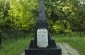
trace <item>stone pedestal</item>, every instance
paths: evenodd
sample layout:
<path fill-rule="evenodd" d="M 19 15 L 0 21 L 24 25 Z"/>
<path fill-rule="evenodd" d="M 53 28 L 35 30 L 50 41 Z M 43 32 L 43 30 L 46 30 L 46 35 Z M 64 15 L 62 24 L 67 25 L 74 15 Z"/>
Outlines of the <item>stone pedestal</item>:
<path fill-rule="evenodd" d="M 51 45 L 47 48 L 39 48 L 35 45 L 35 41 L 33 40 L 31 40 L 29 48 L 25 50 L 25 55 L 63 55 L 61 53 L 61 49 L 58 45 L 54 44 L 54 40 L 50 40 L 53 42 L 49 43 Z"/>
<path fill-rule="evenodd" d="M 31 41 L 29 46 L 28 49 L 25 50 L 25 55 L 62 55 L 62 53 L 61 48 L 57 45 L 56 44 L 55 40 L 51 39 L 50 36 L 49 32 L 48 23 L 46 22 L 38 22 L 36 25 L 36 31 L 35 38 L 32 40 Z M 48 42 L 47 41 L 48 46 L 46 47 L 40 47 L 36 44 L 38 43 L 37 38 L 37 30 L 39 29 L 47 29 L 48 31 L 48 35 L 47 33 L 48 38 L 47 40 Z M 42 41 L 41 43 L 43 44 Z M 43 37 L 43 36 L 42 35 L 42 37 Z"/>

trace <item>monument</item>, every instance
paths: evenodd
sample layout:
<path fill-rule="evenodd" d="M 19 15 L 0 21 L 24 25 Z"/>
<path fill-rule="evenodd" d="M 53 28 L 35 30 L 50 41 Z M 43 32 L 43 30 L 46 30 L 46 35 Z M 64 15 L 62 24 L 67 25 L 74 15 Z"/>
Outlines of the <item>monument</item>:
<path fill-rule="evenodd" d="M 46 20 L 45 13 L 45 11 L 44 0 L 40 0 L 40 5 L 39 16 L 38 20 L 36 24 L 36 31 L 35 38 L 32 40 L 31 41 L 29 46 L 28 49 L 25 50 L 25 55 L 62 55 L 62 53 L 60 52 L 62 52 L 60 47 L 57 45 L 56 46 L 55 40 L 51 39 L 49 32 L 49 26 Z"/>

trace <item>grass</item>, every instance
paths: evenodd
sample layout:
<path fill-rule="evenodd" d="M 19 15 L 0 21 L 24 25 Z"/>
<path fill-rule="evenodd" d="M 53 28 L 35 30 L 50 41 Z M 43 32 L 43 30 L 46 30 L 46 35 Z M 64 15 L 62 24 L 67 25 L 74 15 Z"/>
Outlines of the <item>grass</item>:
<path fill-rule="evenodd" d="M 10 39 L 10 41 L 8 40 L 7 39 L 6 44 L 4 44 L 2 49 L 0 49 L 0 55 L 19 55 L 25 50 L 28 45 L 30 41 L 30 36 L 32 35 L 29 35 L 29 36 L 24 39 L 25 38 L 16 39 L 18 40 Z"/>
<path fill-rule="evenodd" d="M 80 54 L 81 55 L 85 55 L 85 34 L 79 33 L 73 33 L 69 34 L 53 34 L 53 38 L 57 41 L 55 42 L 65 42 L 69 44 L 71 45 L 69 46 L 71 46 L 77 50 Z M 22 38 L 16 40 L 14 39 L 8 40 L 6 41 L 6 45 L 5 43 L 2 49 L 0 49 L 0 55 L 19 55 L 25 50 L 29 43 L 31 39 L 31 37 L 30 36 L 32 35 L 27 35 L 29 36 L 25 38 L 26 39 Z"/>
<path fill-rule="evenodd" d="M 81 54 L 79 55 L 85 55 L 85 34 L 82 34 L 81 37 L 79 33 L 74 33 L 76 34 L 72 33 L 74 34 L 66 34 L 68 35 L 61 34 L 57 34 L 53 35 L 54 37 L 52 38 L 55 38 L 56 42 L 66 42 L 67 43 L 74 48 Z"/>

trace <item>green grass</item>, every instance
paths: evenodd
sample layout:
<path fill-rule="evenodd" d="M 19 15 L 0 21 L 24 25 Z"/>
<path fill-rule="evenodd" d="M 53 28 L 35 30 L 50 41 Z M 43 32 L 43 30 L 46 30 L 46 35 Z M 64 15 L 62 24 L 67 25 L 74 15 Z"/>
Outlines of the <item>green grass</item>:
<path fill-rule="evenodd" d="M 57 41 L 55 42 L 65 42 L 69 44 L 71 45 L 69 46 L 71 46 L 77 50 L 80 54 L 81 55 L 85 55 L 85 34 L 76 33 L 73 33 L 69 34 L 53 34 L 53 38 Z M 0 55 L 19 55 L 25 50 L 29 43 L 31 39 L 31 37 L 30 36 L 32 35 L 27 35 L 29 36 L 25 38 L 26 39 L 22 38 L 16 40 L 14 39 L 8 40 L 7 39 L 6 44 L 4 44 L 2 49 L 0 49 Z"/>
<path fill-rule="evenodd" d="M 67 43 L 74 48 L 81 54 L 79 55 L 85 55 L 85 34 L 81 34 L 83 35 L 81 36 L 80 37 L 78 33 L 74 34 L 70 34 L 66 35 L 62 34 L 57 35 L 59 34 L 55 34 L 53 38 L 57 41 L 55 42 L 66 42 Z"/>
<path fill-rule="evenodd" d="M 3 46 L 3 47 L 4 48 L 0 49 L 0 55 L 20 55 L 26 48 L 28 46 L 31 39 L 29 38 L 31 38 L 29 34 L 29 37 L 24 38 L 26 39 L 22 38 L 16 40 L 12 39 L 14 40 L 10 39 L 12 40 L 7 40 L 5 45 L 5 42 Z"/>

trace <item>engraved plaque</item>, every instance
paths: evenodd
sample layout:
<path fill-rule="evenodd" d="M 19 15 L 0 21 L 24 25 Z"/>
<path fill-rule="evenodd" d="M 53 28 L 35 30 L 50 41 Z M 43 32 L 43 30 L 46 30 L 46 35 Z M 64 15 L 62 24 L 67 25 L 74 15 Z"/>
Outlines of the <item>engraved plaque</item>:
<path fill-rule="evenodd" d="M 46 29 L 38 29 L 37 32 L 37 46 L 41 48 L 46 48 L 48 45 L 48 30 Z"/>

